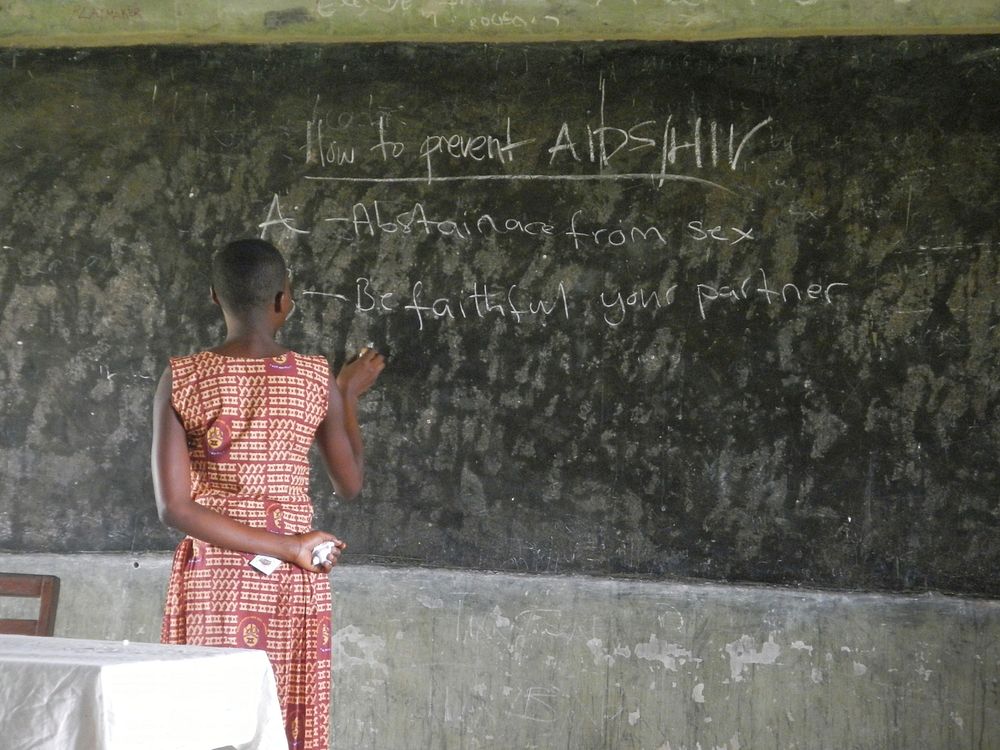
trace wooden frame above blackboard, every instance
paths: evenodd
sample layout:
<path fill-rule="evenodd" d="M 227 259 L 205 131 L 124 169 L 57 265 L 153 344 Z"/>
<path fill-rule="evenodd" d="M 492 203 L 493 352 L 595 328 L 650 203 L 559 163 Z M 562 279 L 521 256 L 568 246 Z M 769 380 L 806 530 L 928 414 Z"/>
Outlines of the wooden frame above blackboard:
<path fill-rule="evenodd" d="M 763 0 L 521 0 L 515 3 L 498 0 L 77 0 L 13 0 L 0 4 L 0 46 L 32 47 L 242 43 L 246 44 L 422 42 L 520 42 L 650 40 L 706 41 L 740 38 L 839 35 L 959 34 L 1000 32 L 995 0 Z"/>

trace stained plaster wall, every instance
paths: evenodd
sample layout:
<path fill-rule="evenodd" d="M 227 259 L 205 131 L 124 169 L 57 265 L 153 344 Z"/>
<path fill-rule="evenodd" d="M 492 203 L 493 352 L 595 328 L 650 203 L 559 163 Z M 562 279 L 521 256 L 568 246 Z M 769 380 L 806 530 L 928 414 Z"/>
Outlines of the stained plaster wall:
<path fill-rule="evenodd" d="M 762 588 L 345 565 L 335 570 L 333 748 L 392 750 L 419 748 L 630 748 L 651 750 L 779 748 L 981 750 L 1000 747 L 1000 603 L 929 595 L 910 597 Z M 56 636 L 156 641 L 170 561 L 166 554 L 64 555 L 0 555 L 0 570 L 54 572 L 63 580 Z"/>

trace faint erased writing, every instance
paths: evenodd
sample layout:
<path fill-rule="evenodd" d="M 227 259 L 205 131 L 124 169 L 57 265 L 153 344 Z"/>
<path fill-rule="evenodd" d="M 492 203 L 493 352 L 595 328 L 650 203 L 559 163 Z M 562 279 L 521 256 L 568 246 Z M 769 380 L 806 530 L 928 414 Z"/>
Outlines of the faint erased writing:
<path fill-rule="evenodd" d="M 122 8 L 113 8 L 95 7 L 78 5 L 74 7 L 74 12 L 77 18 L 83 20 L 113 20 L 124 21 L 142 18 L 142 12 L 140 6 L 130 6 Z"/>

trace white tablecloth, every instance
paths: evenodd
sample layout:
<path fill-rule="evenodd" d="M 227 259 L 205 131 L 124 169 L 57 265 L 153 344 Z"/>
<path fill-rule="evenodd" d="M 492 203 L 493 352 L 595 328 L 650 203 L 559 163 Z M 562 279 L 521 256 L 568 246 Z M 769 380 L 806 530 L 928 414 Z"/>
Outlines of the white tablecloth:
<path fill-rule="evenodd" d="M 0 635 L 0 745 L 6 750 L 209 750 L 231 746 L 241 750 L 288 750 L 271 666 L 264 652 L 250 650 Z"/>

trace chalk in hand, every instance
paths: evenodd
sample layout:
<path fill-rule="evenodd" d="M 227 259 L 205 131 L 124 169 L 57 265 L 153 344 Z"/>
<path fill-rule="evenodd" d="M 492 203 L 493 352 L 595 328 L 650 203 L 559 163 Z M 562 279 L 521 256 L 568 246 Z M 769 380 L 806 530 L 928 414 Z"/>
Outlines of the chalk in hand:
<path fill-rule="evenodd" d="M 315 547 L 312 552 L 312 562 L 313 566 L 318 566 L 327 561 L 327 556 L 336 546 L 334 542 L 330 541 L 326 541 L 321 543 Z"/>

